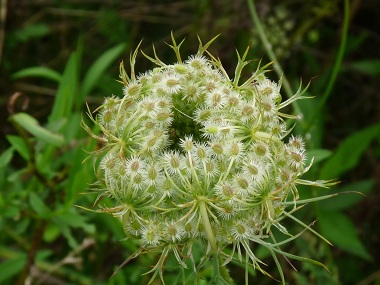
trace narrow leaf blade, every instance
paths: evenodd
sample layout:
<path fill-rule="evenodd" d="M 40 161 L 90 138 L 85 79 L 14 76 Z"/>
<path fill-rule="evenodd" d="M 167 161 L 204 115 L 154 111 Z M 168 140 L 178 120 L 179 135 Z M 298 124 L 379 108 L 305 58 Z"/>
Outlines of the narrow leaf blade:
<path fill-rule="evenodd" d="M 377 137 L 380 132 L 380 123 L 375 125 L 374 125 L 357 132 L 350 136 L 342 142 L 336 151 L 326 163 L 324 164 L 320 174 L 320 178 L 336 178 L 342 174 L 356 166 L 361 156 L 373 139 Z"/>
<path fill-rule="evenodd" d="M 78 52 L 74 52 L 70 57 L 66 66 L 59 86 L 57 92 L 52 111 L 49 117 L 49 123 L 52 123 L 58 120 L 69 116 L 72 109 L 73 99 L 77 95 L 78 77 Z"/>
<path fill-rule="evenodd" d="M 62 77 L 59 73 L 52 69 L 45 67 L 29 67 L 31 68 L 26 68 L 19 71 L 13 74 L 11 78 L 16 79 L 27 77 L 40 77 L 52 80 L 58 82 L 62 79 Z"/>
<path fill-rule="evenodd" d="M 28 161 L 30 157 L 28 147 L 25 142 L 21 137 L 12 135 L 7 135 L 6 137 L 8 141 L 12 146 L 21 156 L 24 160 Z"/>
<path fill-rule="evenodd" d="M 30 205 L 35 212 L 42 218 L 48 218 L 51 213 L 50 209 L 47 207 L 43 201 L 36 193 L 32 192 L 29 196 L 29 201 Z"/>
<path fill-rule="evenodd" d="M 350 219 L 343 214 L 339 212 L 331 211 L 322 211 L 319 215 L 319 224 L 321 229 L 321 233 L 327 238 L 335 245 L 344 250 L 366 260 L 371 260 L 371 256 L 365 248 L 358 236 L 354 225 Z"/>
<path fill-rule="evenodd" d="M 0 264 L 0 281 L 1 283 L 12 277 L 20 272 L 24 266 L 26 262 L 27 258 L 26 254 L 21 254 L 15 258 L 4 261 Z"/>
<path fill-rule="evenodd" d="M 127 45 L 126 43 L 122 43 L 104 52 L 102 56 L 97 59 L 88 70 L 84 78 L 80 94 L 81 97 L 83 102 L 86 95 L 87 96 L 96 85 L 100 77 L 109 66 L 125 49 Z"/>
<path fill-rule="evenodd" d="M 38 121 L 36 119 L 29 115 L 25 113 L 18 113 L 16 114 L 11 116 L 11 119 L 38 139 L 49 144 L 56 146 L 62 146 L 64 143 L 64 139 L 61 135 L 53 133 L 39 125 Z"/>

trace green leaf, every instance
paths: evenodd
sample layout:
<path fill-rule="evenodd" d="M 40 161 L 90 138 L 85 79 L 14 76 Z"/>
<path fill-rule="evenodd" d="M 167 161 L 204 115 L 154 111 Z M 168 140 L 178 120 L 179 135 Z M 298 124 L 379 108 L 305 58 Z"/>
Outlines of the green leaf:
<path fill-rule="evenodd" d="M 64 117 L 64 118 L 59 119 L 53 122 L 49 123 L 48 128 L 50 131 L 58 133 L 62 133 L 60 132 L 65 128 L 67 124 L 68 118 Z M 68 139 L 67 141 L 69 141 Z"/>
<path fill-rule="evenodd" d="M 75 248 L 79 245 L 78 244 L 71 232 L 70 228 L 67 224 L 60 216 L 57 216 L 52 219 L 58 227 L 60 230 L 60 231 L 67 240 L 71 248 Z"/>
<path fill-rule="evenodd" d="M 54 250 L 50 249 L 42 249 L 38 251 L 36 255 L 36 261 L 40 262 L 45 260 L 49 257 L 54 255 L 55 254 Z"/>
<path fill-rule="evenodd" d="M 343 187 L 336 188 L 329 190 L 329 194 L 341 193 L 341 195 L 336 196 L 319 203 L 319 208 L 324 211 L 330 211 L 328 210 L 334 211 L 343 210 L 352 207 L 366 197 L 364 195 L 365 194 L 369 194 L 373 188 L 375 184 L 375 179 L 369 179 L 352 183 Z M 355 194 L 354 192 L 359 192 Z M 361 192 L 363 195 L 360 194 Z"/>
<path fill-rule="evenodd" d="M 12 147 L 9 147 L 8 149 L 3 152 L 0 156 L 0 168 L 5 167 L 11 160 L 13 156 L 14 150 L 16 148 Z"/>
<path fill-rule="evenodd" d="M 29 171 L 27 168 L 23 168 L 21 169 L 13 172 L 7 177 L 7 181 L 13 183 L 14 183 L 18 182 L 22 180 L 22 176 L 26 173 L 30 172 Z"/>
<path fill-rule="evenodd" d="M 91 163 L 83 163 L 83 160 L 89 155 L 81 148 L 77 148 L 72 154 L 72 160 L 71 158 L 72 163 L 70 171 L 68 176 L 67 183 L 66 201 L 69 203 L 74 203 L 79 198 L 78 193 L 87 189 L 95 179 L 94 172 Z M 95 148 L 94 139 L 91 142 L 91 147 L 86 149 L 87 151 Z"/>
<path fill-rule="evenodd" d="M 351 68 L 355 70 L 366 74 L 372 76 L 379 76 L 380 74 L 380 60 L 378 59 L 364 59 L 366 60 L 362 60 L 351 63 Z"/>
<path fill-rule="evenodd" d="M 46 218 L 50 216 L 51 212 L 49 208 L 47 207 L 43 201 L 36 193 L 32 192 L 29 195 L 29 202 L 33 210 L 42 218 Z"/>
<path fill-rule="evenodd" d="M 80 94 L 82 98 L 82 102 L 84 99 L 91 91 L 96 85 L 98 81 L 101 76 L 112 62 L 114 62 L 117 57 L 126 49 L 127 45 L 126 43 L 122 43 L 108 50 L 93 63 L 88 70 L 84 78 Z"/>
<path fill-rule="evenodd" d="M 23 268 L 26 262 L 27 258 L 26 254 L 21 254 L 14 258 L 9 260 L 3 261 L 0 264 L 0 283 L 1 283 L 13 276 L 19 273 Z"/>
<path fill-rule="evenodd" d="M 23 28 L 19 29 L 14 33 L 14 37 L 20 42 L 25 42 L 32 39 L 40 38 L 46 35 L 50 32 L 50 27 L 46 24 L 40 23 L 36 23 L 34 24 L 30 24 L 26 25 L 25 24 Z"/>
<path fill-rule="evenodd" d="M 336 178 L 342 174 L 356 166 L 362 154 L 368 147 L 372 140 L 377 137 L 380 132 L 380 123 L 375 125 L 368 127 L 355 133 L 347 138 L 340 144 L 338 148 L 335 152 L 331 157 L 323 166 L 320 175 L 321 179 L 325 179 Z"/>
<path fill-rule="evenodd" d="M 2 216 L 6 217 L 11 218 L 17 217 L 20 213 L 20 209 L 17 207 L 12 205 L 8 205 L 2 209 Z"/>
<path fill-rule="evenodd" d="M 62 77 L 59 73 L 52 69 L 45 67 L 29 67 L 31 68 L 26 68 L 19 71 L 15 73 L 11 76 L 11 78 L 15 79 L 27 77 L 40 77 L 49 79 L 53 80 L 59 83 Z"/>
<path fill-rule="evenodd" d="M 312 119 L 312 116 L 315 111 L 315 106 L 319 105 L 319 100 L 316 98 L 312 98 L 314 99 L 300 100 L 297 101 L 301 109 L 303 118 L 300 122 L 296 124 L 294 129 L 295 133 L 301 134 L 305 134 L 305 130 Z M 321 148 L 323 135 L 324 130 L 323 129 L 322 120 L 316 120 L 311 126 L 307 132 L 307 136 L 313 138 L 308 141 L 308 146 L 311 149 L 317 149 Z M 313 96 L 313 94 L 306 91 L 304 95 L 306 97 Z M 299 115 L 301 114 L 296 114 Z"/>
<path fill-rule="evenodd" d="M 308 159 L 308 162 L 305 163 L 308 165 L 313 157 L 314 157 L 313 165 L 315 165 L 331 156 L 333 152 L 329 150 L 325 149 L 313 149 L 309 151 L 308 151 L 307 155 Z"/>
<path fill-rule="evenodd" d="M 357 235 L 355 226 L 350 219 L 343 214 L 339 212 L 333 211 L 321 211 L 319 215 L 318 221 L 321 229 L 321 234 L 329 240 L 335 245 L 344 250 L 350 253 L 362 258 L 366 260 L 371 260 L 371 256 L 365 248 Z"/>
<path fill-rule="evenodd" d="M 75 100 L 78 96 L 78 87 L 80 63 L 80 59 L 83 48 L 83 41 L 79 39 L 76 51 L 72 53 L 67 63 L 62 76 L 62 79 L 58 88 L 52 111 L 48 119 L 48 125 L 50 129 L 60 126 L 62 122 L 66 123 L 68 118 L 72 113 Z M 45 150 L 42 155 L 38 157 L 38 165 L 43 172 L 49 170 L 52 157 L 56 151 L 54 146 L 50 145 Z M 60 132 L 64 134 L 67 128 L 66 124 L 60 128 Z"/>
<path fill-rule="evenodd" d="M 53 133 L 46 129 L 40 126 L 37 120 L 31 116 L 25 113 L 18 113 L 16 114 L 11 116 L 11 120 L 12 120 L 29 132 L 33 135 L 38 139 L 49 144 L 56 146 L 60 146 L 64 144 L 64 140 L 63 136 Z"/>
<path fill-rule="evenodd" d="M 63 214 L 59 215 L 59 217 L 60 221 L 66 224 L 67 226 L 75 228 L 81 228 L 88 233 L 94 233 L 95 229 L 94 225 L 87 223 L 86 218 L 78 213 L 79 212 L 74 211 L 70 210 L 72 211 L 65 211 Z"/>
<path fill-rule="evenodd" d="M 69 59 L 62 76 L 57 92 L 52 111 L 49 117 L 49 124 L 61 119 L 69 116 L 71 112 L 74 98 L 77 94 L 78 78 L 78 66 L 79 56 L 78 52 L 73 52 Z"/>
<path fill-rule="evenodd" d="M 81 114 L 78 112 L 73 112 L 70 116 L 66 122 L 66 128 L 64 134 L 63 134 L 66 140 L 67 141 L 71 141 L 78 138 L 78 133 L 81 131 L 83 131 L 83 128 L 81 128 L 81 123 L 80 125 L 81 119 Z"/>
<path fill-rule="evenodd" d="M 61 232 L 57 225 L 54 223 L 50 223 L 46 228 L 43 234 L 43 240 L 48 243 L 50 243 L 54 241 L 58 237 L 61 235 Z"/>
<path fill-rule="evenodd" d="M 7 135 L 6 137 L 9 142 L 12 146 L 21 156 L 23 158 L 27 161 L 29 160 L 30 156 L 28 148 L 25 142 L 21 137 L 12 135 Z"/>

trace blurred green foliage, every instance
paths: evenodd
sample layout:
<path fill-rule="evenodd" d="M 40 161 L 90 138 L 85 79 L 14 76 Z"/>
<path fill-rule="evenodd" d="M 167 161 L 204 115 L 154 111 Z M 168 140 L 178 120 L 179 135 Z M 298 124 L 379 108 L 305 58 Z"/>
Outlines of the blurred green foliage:
<path fill-rule="evenodd" d="M 149 276 L 141 276 L 156 257 L 146 254 L 124 266 L 114 277 L 109 278 L 122 262 L 137 249 L 138 245 L 126 240 L 120 223 L 109 215 L 80 208 L 98 209 L 93 204 L 97 195 L 92 192 L 94 176 L 91 162 L 82 163 L 87 156 L 86 152 L 97 148 L 80 125 L 81 118 L 86 116 L 85 101 L 93 109 L 107 96 L 123 94 L 118 79 L 118 60 L 128 60 L 130 51 L 144 37 L 142 48 L 149 55 L 154 41 L 158 56 L 168 62 L 173 59 L 167 48 L 161 48 L 173 29 L 176 38 L 186 37 L 183 54 L 197 50 L 197 35 L 206 41 L 221 33 L 219 38 L 211 47 L 212 52 L 220 57 L 232 74 L 236 61 L 235 47 L 240 52 L 251 42 L 250 59 L 268 61 L 267 51 L 260 40 L 257 28 L 252 21 L 246 1 L 204 1 L 61 1 L 54 4 L 48 1 L 8 1 L 5 26 L 0 29 L 5 37 L 2 52 L 0 87 L 1 121 L 0 152 L 0 284 L 136 284 L 146 284 Z M 309 188 L 299 190 L 303 198 L 312 198 L 323 194 L 342 193 L 334 198 L 309 205 L 298 213 L 311 224 L 316 220 L 314 228 L 333 243 L 331 247 L 307 231 L 288 248 L 289 252 L 324 262 L 332 273 L 311 264 L 290 263 L 280 259 L 289 284 L 380 284 L 379 228 L 376 221 L 379 214 L 380 100 L 378 93 L 380 82 L 376 79 L 380 73 L 379 34 L 380 27 L 379 4 L 376 0 L 352 1 L 346 42 L 342 40 L 344 22 L 347 18 L 344 12 L 345 1 L 335 0 L 304 1 L 296 0 L 276 1 L 262 0 L 254 2 L 258 15 L 292 89 L 296 89 L 300 80 L 311 83 L 308 94 L 316 98 L 300 101 L 299 108 L 303 116 L 294 130 L 307 137 L 310 158 L 315 156 L 314 167 L 309 174 L 311 179 L 336 179 L 342 181 L 337 186 L 323 191 Z M 273 280 L 252 271 L 252 284 L 273 284 Z M 181 280 L 174 280 L 176 268 L 172 268 L 168 259 L 168 284 L 181 284 Z M 151 68 L 151 64 L 140 57 L 137 64 L 137 73 Z M 233 266 L 230 271 L 237 284 L 241 284 L 241 268 Z M 335 69 L 337 76 L 325 101 L 324 96 Z M 268 258 L 267 271 L 276 275 L 276 265 Z M 300 229 L 289 220 L 287 225 L 295 235 Z M 256 254 L 264 257 L 268 254 L 253 245 Z M 336 58 L 343 49 L 342 62 L 337 65 Z M 208 276 L 210 268 L 206 267 L 202 276 Z M 105 197 L 99 204 L 108 204 Z M 277 78 L 274 71 L 270 76 Z"/>

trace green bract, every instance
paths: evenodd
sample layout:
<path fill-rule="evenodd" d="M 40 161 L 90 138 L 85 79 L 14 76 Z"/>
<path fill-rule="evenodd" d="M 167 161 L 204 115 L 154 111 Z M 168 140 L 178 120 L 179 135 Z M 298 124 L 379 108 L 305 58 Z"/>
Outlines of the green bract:
<path fill-rule="evenodd" d="M 205 51 L 212 41 L 204 45 L 200 44 L 198 53 L 183 61 L 174 38 L 172 47 L 177 56 L 177 63 L 167 65 L 157 58 L 146 57 L 158 66 L 154 69 L 136 76 L 134 72 L 135 52 L 131 57 L 131 77 L 127 75 L 122 65 L 121 70 L 124 98 L 111 97 L 106 99 L 95 118 L 91 117 L 103 134 L 99 139 L 104 145 L 95 155 L 99 162 L 97 167 L 102 194 L 115 200 L 115 207 L 106 210 L 121 219 L 127 237 L 141 241 L 141 248 L 162 251 L 162 256 L 154 268 L 152 281 L 159 273 L 162 279 L 163 262 L 169 252 L 173 252 L 179 264 L 185 267 L 185 256 L 191 260 L 193 243 L 197 240 L 203 242 L 205 255 L 201 265 L 213 254 L 218 268 L 235 258 L 262 271 L 261 262 L 250 249 L 250 242 L 266 246 L 278 263 L 275 252 L 294 258 L 298 258 L 281 251 L 271 235 L 272 226 L 289 236 L 281 221 L 290 216 L 311 231 L 309 227 L 292 217 L 298 199 L 297 184 L 309 184 L 325 186 L 324 182 L 312 182 L 299 179 L 309 168 L 304 165 L 306 153 L 303 138 L 291 136 L 285 143 L 284 138 L 289 134 L 283 118 L 293 117 L 281 113 L 281 109 L 302 96 L 300 90 L 291 98 L 281 103 L 280 84 L 265 78 L 265 67 L 259 68 L 244 82 L 240 82 L 240 76 L 248 50 L 239 59 L 233 80 L 229 78 L 220 61 Z M 214 279 L 223 283 L 229 282 L 226 272 L 216 272 Z"/>

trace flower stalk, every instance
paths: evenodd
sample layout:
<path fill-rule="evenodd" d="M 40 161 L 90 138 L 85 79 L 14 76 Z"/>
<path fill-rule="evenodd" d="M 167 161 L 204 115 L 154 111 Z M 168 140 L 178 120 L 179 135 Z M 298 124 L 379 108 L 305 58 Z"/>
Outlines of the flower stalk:
<path fill-rule="evenodd" d="M 203 224 L 207 237 L 208 240 L 213 251 L 216 252 L 218 251 L 218 248 L 216 243 L 215 238 L 210 221 L 207 213 L 207 209 L 206 202 L 203 200 L 199 200 L 198 204 L 199 206 L 200 215 L 202 219 Z"/>

